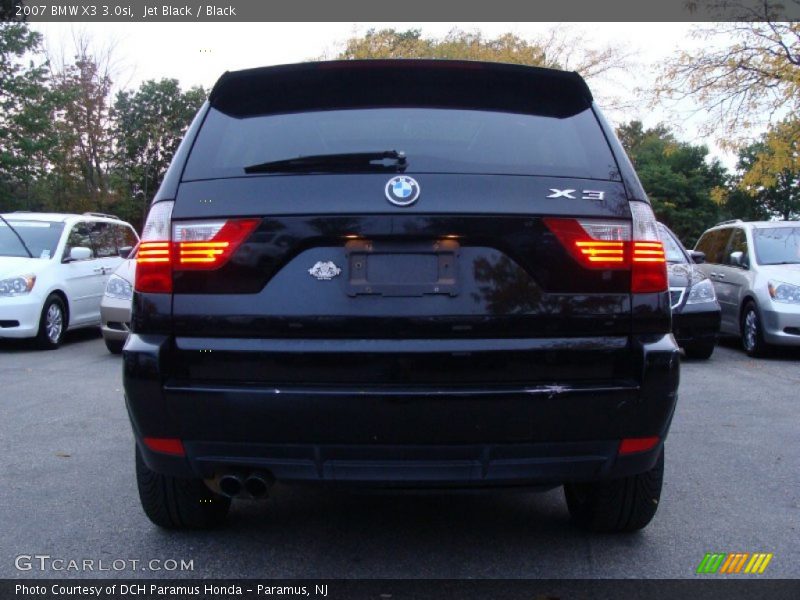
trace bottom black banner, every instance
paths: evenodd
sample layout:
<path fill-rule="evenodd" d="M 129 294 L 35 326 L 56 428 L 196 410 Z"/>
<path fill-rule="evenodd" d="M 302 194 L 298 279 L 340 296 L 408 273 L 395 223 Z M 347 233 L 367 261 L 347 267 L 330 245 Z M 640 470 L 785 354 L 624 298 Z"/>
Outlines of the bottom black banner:
<path fill-rule="evenodd" d="M 318 600 L 425 600 L 432 599 L 567 600 L 685 599 L 698 600 L 736 599 L 797 600 L 800 596 L 800 580 L 710 580 L 706 579 L 674 580 L 426 580 L 419 579 L 397 580 L 194 580 L 187 579 L 159 580 L 49 579 L 45 580 L 0 580 L 0 595 L 1 599 L 62 600 L 78 600 L 89 599 L 178 600 L 284 598 L 312 598 Z"/>

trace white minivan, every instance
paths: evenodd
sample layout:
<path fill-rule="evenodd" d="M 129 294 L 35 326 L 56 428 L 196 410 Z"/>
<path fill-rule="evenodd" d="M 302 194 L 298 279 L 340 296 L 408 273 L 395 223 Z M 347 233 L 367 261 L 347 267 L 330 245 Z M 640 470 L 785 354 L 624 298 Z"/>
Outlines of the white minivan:
<path fill-rule="evenodd" d="M 77 328 L 100 326 L 100 303 L 109 276 L 138 242 L 138 236 L 131 225 L 113 216 L 98 213 L 72 214 L 16 212 L 0 214 L 0 338 L 35 338 L 38 348 L 53 349 L 59 346 L 66 331 Z"/>

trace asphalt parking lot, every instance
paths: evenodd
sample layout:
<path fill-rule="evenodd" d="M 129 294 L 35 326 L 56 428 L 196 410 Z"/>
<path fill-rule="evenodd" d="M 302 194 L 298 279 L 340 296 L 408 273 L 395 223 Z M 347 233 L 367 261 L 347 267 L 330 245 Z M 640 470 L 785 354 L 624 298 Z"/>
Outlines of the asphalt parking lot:
<path fill-rule="evenodd" d="M 624 537 L 585 534 L 571 526 L 560 489 L 545 493 L 499 492 L 433 494 L 349 493 L 327 489 L 278 487 L 267 503 L 236 501 L 226 528 L 211 532 L 167 533 L 150 524 L 140 509 L 133 475 L 133 441 L 122 398 L 120 357 L 110 355 L 95 332 L 76 332 L 55 352 L 37 352 L 22 344 L 0 341 L 0 450 L 4 458 L 0 496 L 0 577 L 112 577 L 413 578 L 692 578 L 705 552 L 774 552 L 774 557 L 763 577 L 800 578 L 800 352 L 785 352 L 771 359 L 751 360 L 732 343 L 721 345 L 709 361 L 684 361 L 680 401 L 667 444 L 665 485 L 658 514 L 645 531 Z M 129 561 L 123 571 L 41 571 L 34 560 L 30 571 L 15 568 L 19 555 L 48 555 L 55 560 Z M 168 571 L 169 560 L 192 561 L 193 571 Z"/>

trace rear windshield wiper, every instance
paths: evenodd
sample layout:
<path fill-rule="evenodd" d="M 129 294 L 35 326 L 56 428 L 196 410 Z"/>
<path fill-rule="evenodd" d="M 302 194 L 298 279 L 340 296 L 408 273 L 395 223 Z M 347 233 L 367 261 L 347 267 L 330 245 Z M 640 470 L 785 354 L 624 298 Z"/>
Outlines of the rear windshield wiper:
<path fill-rule="evenodd" d="M 33 255 L 31 251 L 20 234 L 17 231 L 1 214 L 0 218 L 10 230 L 18 239 L 30 258 L 33 258 Z"/>
<path fill-rule="evenodd" d="M 263 173 L 275 173 L 302 172 L 306 173 L 323 172 L 403 172 L 407 166 L 407 159 L 404 152 L 393 150 L 384 151 L 351 153 L 340 153 L 306 156 L 266 162 L 248 166 L 243 169 L 246 174 Z"/>

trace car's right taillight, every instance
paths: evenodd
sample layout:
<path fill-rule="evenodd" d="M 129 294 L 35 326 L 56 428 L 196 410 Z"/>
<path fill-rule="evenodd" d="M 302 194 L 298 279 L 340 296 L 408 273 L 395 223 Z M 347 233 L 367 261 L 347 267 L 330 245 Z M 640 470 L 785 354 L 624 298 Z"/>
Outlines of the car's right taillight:
<path fill-rule="evenodd" d="M 135 291 L 149 293 L 172 293 L 172 254 L 170 234 L 171 226 L 171 218 L 174 201 L 164 201 L 153 205 L 148 215 L 142 234 L 136 260 Z"/>
<path fill-rule="evenodd" d="M 574 259 L 585 268 L 608 270 L 631 270 L 630 291 L 634 293 L 648 293 L 665 292 L 668 287 L 665 252 L 658 235 L 657 222 L 650 206 L 643 202 L 630 202 L 632 222 L 609 220 L 546 217 L 544 223 Z"/>
<path fill-rule="evenodd" d="M 636 201 L 629 203 L 632 215 L 632 229 L 633 235 L 631 259 L 631 293 L 655 293 L 668 291 L 668 279 L 665 253 L 663 245 L 658 234 L 657 222 L 650 205 L 644 202 Z"/>

